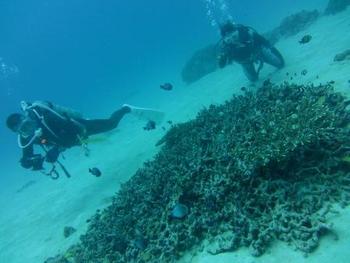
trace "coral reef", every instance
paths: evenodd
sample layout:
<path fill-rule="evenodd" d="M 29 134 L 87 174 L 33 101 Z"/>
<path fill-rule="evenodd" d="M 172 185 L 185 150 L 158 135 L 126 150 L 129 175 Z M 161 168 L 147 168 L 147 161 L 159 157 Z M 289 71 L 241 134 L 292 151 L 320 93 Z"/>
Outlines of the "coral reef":
<path fill-rule="evenodd" d="M 309 11 L 304 10 L 297 13 L 284 18 L 279 26 L 271 31 L 263 35 L 273 44 L 277 42 L 281 39 L 281 38 L 295 35 L 301 31 L 305 30 L 308 27 L 317 20 L 319 16 L 319 12 L 317 10 Z"/>
<path fill-rule="evenodd" d="M 182 77 L 183 81 L 189 84 L 198 80 L 204 76 L 216 70 L 218 66 L 217 64 L 218 48 L 216 45 L 208 45 L 208 46 L 195 52 L 194 54 L 188 61 L 185 65 L 182 71 Z"/>
<path fill-rule="evenodd" d="M 335 14 L 344 10 L 350 5 L 350 0 L 329 0 L 327 7 L 325 11 L 326 16 L 327 15 L 331 14 Z"/>
<path fill-rule="evenodd" d="M 318 86 L 301 86 L 285 83 L 277 87 L 266 80 L 264 85 L 255 92 L 245 90 L 243 95 L 235 96 L 224 104 L 203 109 L 194 120 L 174 126 L 159 143 L 162 147 L 159 153 L 122 186 L 109 207 L 95 214 L 91 220 L 87 233 L 81 236 L 81 242 L 67 250 L 69 261 L 77 263 L 98 262 L 175 262 L 186 251 L 200 244 L 206 238 L 213 244 L 207 251 L 214 254 L 230 251 L 243 246 L 248 247 L 254 257 L 263 254 L 273 240 L 280 240 L 307 254 L 316 249 L 322 236 L 326 234 L 336 234 L 327 219 L 334 211 L 333 204 L 348 205 L 350 198 L 350 119 L 349 102 L 341 94 L 334 92 L 330 83 Z M 177 203 L 188 207 L 186 217 L 177 219 L 170 216 Z"/>
<path fill-rule="evenodd" d="M 337 54 L 334 58 L 334 62 L 338 62 L 346 60 L 350 60 L 350 49 L 348 49 L 342 52 Z"/>

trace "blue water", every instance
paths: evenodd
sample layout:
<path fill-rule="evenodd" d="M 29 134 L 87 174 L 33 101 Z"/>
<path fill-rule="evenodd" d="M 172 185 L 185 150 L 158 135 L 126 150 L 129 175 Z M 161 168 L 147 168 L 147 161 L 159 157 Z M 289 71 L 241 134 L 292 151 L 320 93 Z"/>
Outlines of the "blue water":
<path fill-rule="evenodd" d="M 16 145 L 15 136 L 9 132 L 3 124 L 8 114 L 19 110 L 19 100 L 47 100 L 74 108 L 82 112 L 87 116 L 101 116 L 109 114 L 112 110 L 127 100 L 130 94 L 137 94 L 139 90 L 150 89 L 165 81 L 180 82 L 180 72 L 182 66 L 195 49 L 216 41 L 218 37 L 217 28 L 212 26 L 205 5 L 205 0 L 191 1 L 186 0 L 130 1 L 65 0 L 57 1 L 38 0 L 34 1 L 6 0 L 0 2 L 0 55 L 7 64 L 16 66 L 20 72 L 0 80 L 0 96 L 3 102 L 0 106 L 0 144 L 2 148 L 0 155 L 3 164 L 1 182 L 6 182 L 14 178 L 12 171 L 16 170 L 16 176 L 25 176 L 26 172 L 18 168 L 19 150 Z M 229 7 L 224 15 L 220 10 L 213 10 L 217 20 L 224 19 L 228 13 L 237 22 L 253 26 L 259 31 L 266 31 L 278 24 L 283 17 L 304 8 L 308 9 L 317 8 L 322 10 L 326 6 L 327 0 L 294 0 L 285 1 L 265 0 L 233 1 L 223 1 Z"/>
<path fill-rule="evenodd" d="M 0 55 L 6 63 L 16 65 L 20 72 L 1 82 L 0 96 L 3 102 L 0 107 L 0 117 L 3 121 L 9 113 L 18 110 L 18 102 L 23 99 L 30 101 L 40 99 L 48 100 L 75 108 L 89 115 L 97 113 L 108 114 L 113 106 L 118 106 L 128 95 L 153 86 L 161 82 L 178 78 L 181 67 L 195 49 L 217 40 L 217 29 L 211 26 L 206 12 L 204 0 L 192 1 L 183 0 L 133 1 L 62 0 L 58 1 L 39 0 L 33 1 L 5 0 L 0 2 Z M 304 8 L 308 9 L 313 8 L 323 9 L 327 1 L 323 0 L 294 1 L 254 0 L 242 1 L 224 1 L 228 7 L 228 12 L 237 22 L 251 25 L 259 30 L 267 30 L 278 24 L 281 19 L 287 15 Z M 1 125 L 0 129 L 1 159 L 6 161 L 6 170 L 17 165 L 16 160 L 18 153 L 13 135 Z M 224 17 L 217 11 L 219 19 Z"/>
<path fill-rule="evenodd" d="M 30 1 L 10 0 L 1 0 L 0 5 L 0 56 L 9 67 L 16 67 L 19 71 L 0 79 L 0 115 L 1 123 L 0 127 L 1 163 L 0 187 L 5 187 L 13 181 L 22 179 L 29 174 L 19 166 L 20 151 L 16 143 L 16 136 L 5 127 L 5 120 L 8 114 L 19 111 L 19 101 L 47 100 L 79 110 L 89 117 L 100 117 L 107 116 L 115 109 L 125 102 L 132 103 L 138 93 L 148 90 L 157 98 L 158 84 L 169 81 L 175 83 L 179 86 L 183 86 L 180 76 L 181 68 L 194 51 L 218 40 L 218 29 L 212 26 L 212 18 L 219 23 L 230 15 L 235 22 L 247 24 L 262 32 L 267 31 L 277 25 L 283 17 L 303 9 L 324 9 L 328 0 L 249 0 L 213 1 L 228 4 L 225 12 L 213 9 L 214 17 L 208 17 L 205 0 L 179 0 L 129 1 L 107 0 L 103 1 L 93 0 L 61 0 L 57 1 L 41 0 Z M 144 101 L 143 104 L 151 106 L 156 102 Z"/>

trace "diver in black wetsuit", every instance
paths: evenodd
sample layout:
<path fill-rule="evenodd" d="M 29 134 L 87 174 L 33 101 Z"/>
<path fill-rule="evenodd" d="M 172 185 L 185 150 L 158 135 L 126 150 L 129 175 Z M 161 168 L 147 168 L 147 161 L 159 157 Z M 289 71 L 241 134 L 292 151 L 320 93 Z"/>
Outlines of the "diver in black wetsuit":
<path fill-rule="evenodd" d="M 221 39 L 219 43 L 220 53 L 219 58 L 218 56 L 219 67 L 222 68 L 234 61 L 242 65 L 245 74 L 249 80 L 253 82 L 258 80 L 259 73 L 262 68 L 264 63 L 280 68 L 284 67 L 284 59 L 278 50 L 269 43 L 270 42 L 260 35 L 253 29 L 249 27 L 228 21 L 220 27 Z M 255 64 L 258 64 L 258 69 L 255 68 Z"/>
<path fill-rule="evenodd" d="M 92 135 L 109 131 L 117 127 L 118 124 L 125 114 L 130 113 L 132 108 L 126 105 L 113 113 L 108 119 L 101 119 L 87 120 L 68 111 L 59 111 L 57 107 L 51 103 L 45 102 L 37 102 L 30 104 L 22 101 L 22 108 L 25 114 L 15 113 L 8 116 L 7 121 L 7 127 L 14 132 L 18 133 L 18 145 L 23 149 L 23 154 L 20 160 L 22 167 L 34 170 L 42 170 L 44 161 L 51 163 L 56 163 L 59 153 L 66 149 L 78 145 L 82 145 L 84 140 Z M 40 145 L 45 149 L 46 153 L 45 157 L 40 154 L 34 154 L 34 145 Z"/>

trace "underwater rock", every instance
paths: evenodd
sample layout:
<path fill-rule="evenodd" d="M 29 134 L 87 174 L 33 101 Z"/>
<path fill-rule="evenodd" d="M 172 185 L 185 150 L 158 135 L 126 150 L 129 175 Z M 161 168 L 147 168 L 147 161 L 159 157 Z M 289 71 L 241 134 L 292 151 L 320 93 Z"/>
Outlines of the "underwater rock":
<path fill-rule="evenodd" d="M 67 238 L 72 235 L 72 234 L 76 232 L 76 229 L 70 226 L 65 226 L 64 229 L 63 233 L 65 238 Z"/>
<path fill-rule="evenodd" d="M 188 60 L 182 70 L 182 79 L 185 83 L 189 84 L 194 82 L 198 80 L 204 76 L 210 73 L 215 71 L 218 67 L 217 57 L 219 52 L 217 45 L 208 45 L 208 46 L 195 52 L 193 56 Z"/>
<path fill-rule="evenodd" d="M 170 214 L 170 217 L 176 219 L 182 219 L 186 217 L 188 215 L 189 211 L 188 207 L 187 206 L 183 204 L 177 203 L 173 208 Z"/>
<path fill-rule="evenodd" d="M 348 49 L 338 54 L 334 57 L 334 62 L 338 62 L 346 60 L 350 60 L 350 49 Z"/>
<path fill-rule="evenodd" d="M 317 20 L 320 14 L 317 10 L 309 11 L 304 10 L 289 16 L 283 19 L 280 25 L 276 28 L 265 34 L 263 35 L 273 44 L 274 44 L 280 40 L 282 38 L 284 38 L 295 35 L 300 32 L 306 29 L 307 28 Z"/>
<path fill-rule="evenodd" d="M 350 0 L 329 0 L 327 7 L 325 11 L 325 14 L 328 15 L 333 15 L 342 11 L 346 9 L 350 4 Z"/>

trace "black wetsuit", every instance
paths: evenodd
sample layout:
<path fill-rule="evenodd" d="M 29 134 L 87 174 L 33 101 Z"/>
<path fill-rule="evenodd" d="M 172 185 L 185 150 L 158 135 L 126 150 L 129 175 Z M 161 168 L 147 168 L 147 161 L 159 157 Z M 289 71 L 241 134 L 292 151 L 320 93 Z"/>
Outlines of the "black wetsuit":
<path fill-rule="evenodd" d="M 281 69 L 284 65 L 284 59 L 278 50 L 269 43 L 270 42 L 260 35 L 252 28 L 237 24 L 231 26 L 231 27 L 233 27 L 232 31 L 225 33 L 219 43 L 220 50 L 219 61 L 219 66 L 222 68 L 234 61 L 241 64 L 247 77 L 252 81 L 256 81 L 258 79 L 258 75 L 263 63 L 267 63 Z M 254 63 L 259 63 L 260 68 L 256 69 Z"/>
<path fill-rule="evenodd" d="M 67 115 L 62 118 L 54 112 L 39 106 L 35 106 L 27 110 L 29 117 L 37 122 L 38 126 L 42 131 L 42 135 L 38 138 L 30 145 L 23 149 L 23 153 L 20 162 L 24 168 L 33 168 L 33 163 L 32 161 L 33 157 L 42 157 L 39 155 L 34 153 L 34 144 L 39 145 L 44 145 L 50 147 L 57 147 L 63 150 L 77 145 L 81 145 L 81 139 L 87 138 L 88 136 L 109 131 L 117 127 L 118 124 L 125 114 L 130 112 L 130 107 L 123 107 L 115 112 L 107 119 L 97 119 L 89 120 L 81 118 L 71 118 Z M 26 138 L 20 137 L 21 144 L 25 145 L 29 142 L 31 138 Z"/>

